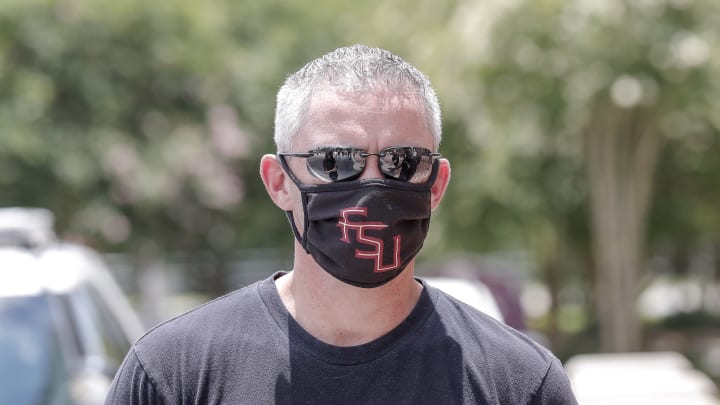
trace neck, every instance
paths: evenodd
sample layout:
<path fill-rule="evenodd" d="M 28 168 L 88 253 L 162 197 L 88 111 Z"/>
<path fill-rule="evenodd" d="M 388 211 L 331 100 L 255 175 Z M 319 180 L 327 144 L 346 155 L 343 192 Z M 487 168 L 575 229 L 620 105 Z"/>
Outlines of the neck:
<path fill-rule="evenodd" d="M 370 342 L 384 335 L 399 325 L 410 313 L 419 299 L 422 287 L 413 277 L 413 262 L 393 280 L 381 286 L 373 288 L 362 288 L 349 285 L 334 278 L 317 265 L 311 257 L 303 253 L 296 254 L 294 270 L 275 281 L 281 298 L 292 317 L 309 333 L 323 342 L 338 346 L 354 346 Z"/>

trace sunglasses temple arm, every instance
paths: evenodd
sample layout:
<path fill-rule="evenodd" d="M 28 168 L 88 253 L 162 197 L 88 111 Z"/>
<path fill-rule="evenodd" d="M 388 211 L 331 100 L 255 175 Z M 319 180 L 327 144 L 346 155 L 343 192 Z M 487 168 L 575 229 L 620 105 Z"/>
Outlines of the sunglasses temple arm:
<path fill-rule="evenodd" d="M 302 184 L 292 171 L 287 163 L 286 159 L 284 158 L 287 156 L 293 156 L 290 154 L 280 153 L 277 155 L 283 169 L 293 182 L 298 186 Z"/>

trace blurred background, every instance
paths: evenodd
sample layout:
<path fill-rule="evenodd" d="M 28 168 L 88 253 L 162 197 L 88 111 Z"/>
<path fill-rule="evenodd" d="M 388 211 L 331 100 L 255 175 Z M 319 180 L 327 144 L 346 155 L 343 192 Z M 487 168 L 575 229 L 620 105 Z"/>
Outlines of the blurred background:
<path fill-rule="evenodd" d="M 341 46 L 356 43 L 382 47 L 398 54 L 430 77 L 442 103 L 444 136 L 440 151 L 452 162 L 453 176 L 446 198 L 434 215 L 429 237 L 418 260 L 418 274 L 440 278 L 459 278 L 487 289 L 505 323 L 534 335 L 566 362 L 578 354 L 658 352 L 680 354 L 690 368 L 720 382 L 720 2 L 713 0 L 447 0 L 238 2 L 227 0 L 203 1 L 3 0 L 0 4 L 0 207 L 42 207 L 52 212 L 57 238 L 98 251 L 147 328 L 207 300 L 289 268 L 293 238 L 285 216 L 268 198 L 257 175 L 261 154 L 275 152 L 272 140 L 275 94 L 284 78 L 310 60 Z"/>

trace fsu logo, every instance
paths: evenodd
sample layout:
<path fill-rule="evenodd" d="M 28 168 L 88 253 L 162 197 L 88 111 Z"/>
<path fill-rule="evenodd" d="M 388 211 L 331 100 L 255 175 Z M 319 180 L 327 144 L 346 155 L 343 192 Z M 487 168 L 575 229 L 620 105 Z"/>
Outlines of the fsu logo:
<path fill-rule="evenodd" d="M 340 210 L 340 218 L 337 226 L 341 228 L 342 232 L 341 241 L 350 244 L 349 231 L 354 229 L 357 242 L 374 247 L 372 251 L 355 250 L 355 257 L 362 259 L 369 259 L 374 260 L 374 272 L 378 273 L 393 270 L 400 266 L 400 247 L 401 235 L 394 235 L 393 258 L 392 264 L 383 264 L 384 242 L 383 240 L 366 235 L 366 230 L 381 230 L 389 226 L 380 222 L 364 222 L 352 221 L 348 216 L 357 215 L 367 217 L 367 208 L 363 207 L 351 207 Z"/>

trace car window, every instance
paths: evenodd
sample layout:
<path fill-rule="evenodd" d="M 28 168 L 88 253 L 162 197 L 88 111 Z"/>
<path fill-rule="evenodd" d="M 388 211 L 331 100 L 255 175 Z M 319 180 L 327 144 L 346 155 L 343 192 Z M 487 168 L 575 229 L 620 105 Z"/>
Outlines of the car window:
<path fill-rule="evenodd" d="M 83 352 L 87 355 L 103 359 L 105 371 L 112 374 L 120 364 L 129 350 L 131 343 L 123 331 L 114 315 L 108 308 L 101 295 L 88 284 L 81 284 L 69 297 L 72 304 L 74 317 L 83 340 Z"/>
<path fill-rule="evenodd" d="M 96 289 L 92 286 L 88 286 L 87 291 L 91 299 L 96 303 L 95 307 L 99 318 L 100 330 L 104 349 L 107 355 L 114 360 L 115 366 L 119 366 L 130 348 L 131 343 L 128 337 L 122 328 L 120 322 Z"/>
<path fill-rule="evenodd" d="M 68 403 L 67 376 L 62 348 L 57 336 L 52 311 L 45 296 L 0 297 L 0 404 L 55 404 Z"/>

